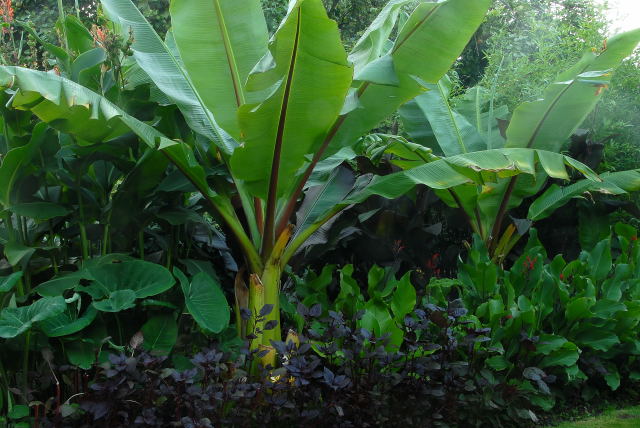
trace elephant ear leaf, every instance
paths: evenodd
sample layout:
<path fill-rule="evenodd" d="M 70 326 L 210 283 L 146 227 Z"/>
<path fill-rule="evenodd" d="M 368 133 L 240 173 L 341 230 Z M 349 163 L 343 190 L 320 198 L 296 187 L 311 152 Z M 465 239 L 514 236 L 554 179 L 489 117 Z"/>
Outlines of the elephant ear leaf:
<path fill-rule="evenodd" d="M 20 270 L 19 272 L 15 272 L 9 275 L 4 277 L 0 277 L 0 293 L 5 293 L 11 291 L 14 287 L 20 280 L 23 274 Z"/>
<path fill-rule="evenodd" d="M 185 304 L 189 312 L 201 328 L 214 333 L 220 333 L 229 325 L 230 311 L 229 306 L 218 281 L 214 278 L 203 271 L 196 274 L 190 281 L 179 269 L 175 268 L 174 272 L 180 283 L 185 299 Z"/>
<path fill-rule="evenodd" d="M 589 52 L 575 65 L 558 76 L 555 81 L 545 90 L 543 99 L 521 104 L 515 111 L 506 132 L 507 138 L 506 147 L 520 147 L 535 148 L 558 152 L 566 141 L 581 124 L 597 103 L 604 89 L 608 84 L 612 69 L 618 66 L 621 61 L 632 53 L 640 41 L 640 29 L 616 35 L 608 41 L 601 52 Z"/>
<path fill-rule="evenodd" d="M 95 307 L 91 305 L 87 307 L 85 311 L 80 315 L 73 305 L 69 303 L 65 311 L 53 317 L 41 321 L 39 325 L 43 332 L 50 337 L 56 337 L 65 336 L 79 332 L 93 322 L 97 314 L 97 311 Z"/>
<path fill-rule="evenodd" d="M 143 347 L 147 350 L 153 353 L 163 355 L 169 354 L 173 348 L 177 340 L 178 328 L 176 321 L 172 315 L 164 314 L 166 315 L 158 315 L 151 318 L 142 326 L 141 330 L 144 339 L 143 343 Z"/>
<path fill-rule="evenodd" d="M 88 287 L 80 289 L 88 292 L 96 300 L 93 304 L 99 311 L 116 312 L 133 307 L 135 300 L 160 294 L 173 286 L 175 281 L 170 272 L 162 266 L 141 260 L 135 260 L 118 263 L 107 263 L 94 266 L 88 269 L 90 275 L 93 281 Z"/>
<path fill-rule="evenodd" d="M 13 338 L 25 332 L 33 327 L 36 323 L 61 314 L 66 309 L 66 303 L 63 297 L 59 296 L 57 297 L 45 297 L 40 299 L 28 306 L 13 308 L 4 308 L 0 314 L 0 338 Z"/>

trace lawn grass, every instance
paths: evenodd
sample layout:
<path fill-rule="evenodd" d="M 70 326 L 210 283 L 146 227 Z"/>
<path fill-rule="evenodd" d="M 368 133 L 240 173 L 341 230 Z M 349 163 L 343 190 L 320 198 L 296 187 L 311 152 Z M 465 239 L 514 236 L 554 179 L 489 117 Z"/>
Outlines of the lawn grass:
<path fill-rule="evenodd" d="M 555 428 L 636 428 L 640 427 L 640 406 L 636 406 L 623 409 L 605 411 L 600 415 L 578 421 L 566 422 L 556 426 Z"/>

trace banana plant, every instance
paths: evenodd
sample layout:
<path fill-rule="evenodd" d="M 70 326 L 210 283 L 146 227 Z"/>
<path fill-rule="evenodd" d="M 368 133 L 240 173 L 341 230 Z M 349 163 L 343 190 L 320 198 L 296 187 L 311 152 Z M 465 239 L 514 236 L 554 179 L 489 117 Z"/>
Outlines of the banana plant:
<path fill-rule="evenodd" d="M 280 277 L 285 266 L 304 243 L 344 209 L 373 195 L 396 198 L 420 183 L 440 190 L 521 173 L 533 174 L 539 162 L 551 176 L 566 176 L 568 165 L 590 174 L 588 168 L 561 154 L 525 148 L 498 149 L 475 153 L 463 153 L 385 176 L 363 176 L 351 181 L 337 169 L 310 187 L 310 178 L 330 156 L 337 158 L 386 117 L 439 81 L 452 65 L 482 20 L 490 0 L 450 0 L 439 2 L 391 0 L 348 54 L 343 49 L 336 23 L 329 19 L 320 0 L 290 0 L 287 16 L 269 42 L 259 0 L 172 0 L 171 7 L 173 30 L 162 40 L 130 0 L 102 0 L 102 8 L 120 34 L 132 37 L 131 51 L 138 66 L 182 115 L 196 137 L 173 140 L 154 127 L 127 114 L 123 109 L 84 87 L 54 74 L 9 67 L 0 68 L 0 85 L 12 94 L 11 107 L 30 111 L 49 124 L 84 141 L 106 143 L 132 131 L 152 149 L 163 153 L 191 182 L 210 205 L 211 211 L 235 239 L 245 259 L 235 282 L 238 331 L 255 331 L 251 345 L 257 348 L 281 339 L 280 328 L 264 328 L 279 324 Z M 416 5 L 407 20 L 395 31 L 400 12 L 407 5 Z M 244 321 L 240 309 L 249 309 L 254 316 Z M 301 198 L 300 214 L 292 225 Z"/>
<path fill-rule="evenodd" d="M 433 149 L 438 154 L 450 156 L 487 150 L 521 148 L 539 149 L 555 153 L 561 152 L 569 138 L 595 106 L 608 83 L 612 70 L 637 47 L 640 37 L 640 29 L 615 36 L 606 42 L 600 51 L 590 51 L 575 65 L 558 76 L 546 90 L 542 99 L 524 103 L 515 110 L 510 121 L 502 120 L 508 113 L 504 107 L 494 108 L 490 92 L 479 87 L 468 90 L 463 100 L 454 108 L 449 101 L 451 84 L 447 76 L 429 87 L 430 91 L 420 95 L 399 110 L 410 138 L 415 142 Z M 568 180 L 569 176 L 554 176 L 543 170 L 521 177 L 516 175 L 500 178 L 493 183 L 469 184 L 437 191 L 438 196 L 450 206 L 462 209 L 474 232 L 482 237 L 489 249 L 494 261 L 501 262 L 527 229 L 530 223 L 514 221 L 502 229 L 508 212 L 521 204 L 523 200 L 540 192 L 548 176 Z M 606 175 L 600 180 L 585 179 L 569 189 L 561 190 L 557 185 L 548 191 L 530 212 L 529 221 L 542 218 L 538 212 L 542 210 L 547 214 L 580 192 L 592 189 L 621 193 L 634 189 L 634 184 L 615 185 L 635 172 L 625 172 L 624 175 Z M 414 159 L 411 163 L 398 164 L 403 167 L 412 167 L 431 160 Z M 540 160 L 543 167 L 552 165 L 552 161 L 543 156 Z M 506 130 L 499 127 L 507 124 Z"/>

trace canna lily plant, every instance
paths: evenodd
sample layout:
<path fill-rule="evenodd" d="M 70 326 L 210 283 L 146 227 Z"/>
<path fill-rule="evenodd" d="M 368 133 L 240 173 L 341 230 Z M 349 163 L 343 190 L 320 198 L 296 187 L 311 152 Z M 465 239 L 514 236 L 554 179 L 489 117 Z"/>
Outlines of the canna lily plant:
<path fill-rule="evenodd" d="M 567 166 L 577 168 L 593 179 L 597 178 L 583 165 L 561 154 L 526 148 L 497 149 L 433 159 L 428 163 L 383 177 L 360 176 L 357 180 L 337 166 L 359 139 L 405 103 L 423 93 L 445 75 L 483 19 L 491 0 L 449 0 L 437 2 L 406 0 L 391 0 L 367 29 L 350 53 L 345 52 L 336 23 L 329 19 L 320 0 L 291 0 L 286 17 L 270 40 L 259 0 L 171 0 L 172 31 L 162 40 L 130 0 L 101 0 L 103 11 L 123 37 L 133 39 L 131 47 L 138 79 L 142 73 L 181 113 L 193 134 L 190 138 L 164 134 L 151 125 L 136 119 L 101 95 L 54 74 L 13 67 L 0 67 L 0 86 L 12 95 L 10 107 L 31 111 L 43 121 L 83 143 L 103 144 L 133 131 L 152 151 L 159 151 L 183 173 L 209 203 L 211 211 L 239 245 L 245 264 L 235 283 L 236 318 L 240 334 L 255 330 L 251 346 L 269 346 L 272 340 L 282 340 L 279 325 L 280 280 L 283 269 L 304 243 L 344 209 L 373 195 L 394 199 L 420 183 L 440 190 L 524 173 L 535 174 L 540 164 L 551 176 L 565 176 Z M 414 8 L 400 27 L 399 16 L 409 5 Z"/>

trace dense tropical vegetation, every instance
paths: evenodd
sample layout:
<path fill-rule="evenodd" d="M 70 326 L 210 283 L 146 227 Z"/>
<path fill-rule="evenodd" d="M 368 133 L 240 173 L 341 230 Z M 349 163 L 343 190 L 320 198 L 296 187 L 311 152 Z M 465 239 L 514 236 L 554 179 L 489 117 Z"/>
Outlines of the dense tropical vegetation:
<path fill-rule="evenodd" d="M 497 426 L 534 425 L 560 409 L 579 403 L 636 396 L 640 380 L 640 249 L 635 191 L 640 190 L 638 135 L 640 29 L 608 37 L 606 20 L 595 3 L 570 0 L 448 0 L 444 1 L 378 0 L 154 0 L 48 1 L 38 10 L 31 1 L 0 0 L 0 84 L 2 133 L 0 141 L 0 420 L 13 426 L 280 426 L 284 424 L 335 426 Z"/>

